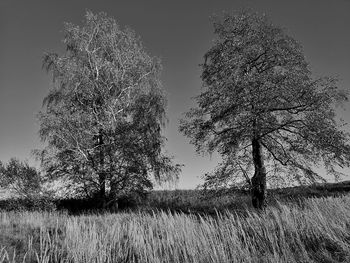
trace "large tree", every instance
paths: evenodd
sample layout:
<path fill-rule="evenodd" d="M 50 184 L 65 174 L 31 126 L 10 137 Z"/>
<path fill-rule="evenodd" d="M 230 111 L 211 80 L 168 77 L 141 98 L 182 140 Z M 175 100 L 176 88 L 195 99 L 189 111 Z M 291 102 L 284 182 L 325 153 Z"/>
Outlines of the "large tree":
<path fill-rule="evenodd" d="M 153 183 L 177 177 L 180 167 L 172 163 L 171 157 L 167 156 L 162 149 L 165 141 L 162 132 L 166 119 L 166 100 L 160 81 L 161 64 L 159 60 L 148 55 L 143 47 L 139 37 L 130 29 L 120 27 L 114 19 L 108 17 L 103 12 L 97 15 L 87 12 L 85 23 L 82 27 L 68 23 L 64 27 L 66 51 L 63 55 L 49 53 L 45 55 L 43 65 L 53 76 L 53 84 L 43 103 L 44 109 L 39 114 L 41 139 L 47 143 L 47 147 L 39 152 L 46 172 L 54 178 L 61 178 L 70 185 L 71 189 L 83 191 L 87 195 L 98 194 L 105 204 L 107 196 L 115 200 L 119 195 L 151 188 Z"/>
<path fill-rule="evenodd" d="M 223 160 L 215 171 L 206 175 L 204 187 L 227 187 L 242 178 L 251 185 L 252 202 L 255 207 L 262 208 L 265 203 L 267 173 L 271 179 L 283 177 L 301 183 L 314 182 L 323 178 L 313 169 L 323 163 L 327 172 L 338 176 L 335 166 L 350 167 L 350 148 L 348 144 L 348 134 L 341 130 L 335 116 L 335 106 L 347 100 L 346 93 L 336 88 L 336 80 L 328 77 L 314 78 L 306 61 L 300 44 L 278 27 L 274 25 L 265 17 L 249 11 L 244 11 L 236 14 L 225 14 L 221 17 L 214 18 L 214 26 L 216 37 L 213 47 L 205 54 L 202 69 L 203 92 L 196 98 L 198 106 L 190 110 L 180 124 L 180 130 L 191 139 L 191 143 L 195 145 L 198 152 L 218 152 Z"/>

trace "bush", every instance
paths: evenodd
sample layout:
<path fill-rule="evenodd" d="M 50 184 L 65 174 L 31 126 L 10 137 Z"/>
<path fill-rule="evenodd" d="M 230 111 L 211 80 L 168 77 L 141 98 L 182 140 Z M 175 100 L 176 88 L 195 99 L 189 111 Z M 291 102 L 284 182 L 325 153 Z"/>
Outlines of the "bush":
<path fill-rule="evenodd" d="M 70 214 L 76 215 L 84 213 L 109 212 L 116 212 L 119 210 L 125 210 L 134 209 L 138 207 L 146 204 L 145 201 L 147 198 L 147 193 L 134 193 L 127 195 L 121 195 L 114 199 L 106 199 L 106 207 L 101 207 L 101 201 L 98 197 L 86 198 L 74 198 L 60 199 L 55 201 L 56 207 L 58 211 L 66 211 Z"/>
<path fill-rule="evenodd" d="M 18 196 L 25 199 L 30 199 L 37 198 L 38 194 L 42 193 L 42 186 L 44 182 L 44 178 L 40 173 L 35 167 L 31 167 L 26 161 L 22 162 L 15 158 L 11 158 L 9 162 L 4 165 L 0 162 L 0 187 L 9 189 L 13 192 Z"/>
<path fill-rule="evenodd" d="M 128 209 L 133 209 L 139 206 L 144 206 L 148 198 L 148 194 L 145 192 L 139 192 L 137 193 L 133 193 L 126 195 L 119 196 L 116 200 L 116 201 L 118 208 L 119 209 L 123 210 Z"/>
<path fill-rule="evenodd" d="M 0 210 L 7 211 L 55 211 L 56 209 L 56 205 L 54 201 L 46 197 L 42 197 L 40 198 L 31 199 L 25 198 L 13 198 L 4 200 L 0 200 Z"/>

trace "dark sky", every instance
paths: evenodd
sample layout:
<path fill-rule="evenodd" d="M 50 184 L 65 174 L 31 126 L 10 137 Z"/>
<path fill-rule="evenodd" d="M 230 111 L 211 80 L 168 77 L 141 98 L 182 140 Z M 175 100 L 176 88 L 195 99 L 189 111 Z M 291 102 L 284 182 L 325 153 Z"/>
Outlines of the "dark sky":
<path fill-rule="evenodd" d="M 214 13 L 239 10 L 244 7 L 250 7 L 261 13 L 269 15 L 274 23 L 286 28 L 287 32 L 302 43 L 307 58 L 315 75 L 337 75 L 341 80 L 338 84 L 345 89 L 350 89 L 350 0 L 250 0 L 241 1 L 229 0 L 225 1 L 187 0 L 134 0 L 122 1 L 62 0 L 58 1 L 42 0 L 0 0 L 0 160 L 6 162 L 11 156 L 32 161 L 30 151 L 41 146 L 37 133 L 39 128 L 34 117 L 41 107 L 42 100 L 47 92 L 51 79 L 41 67 L 43 53 L 47 51 L 60 52 L 64 51 L 63 38 L 63 22 L 70 22 L 81 25 L 86 9 L 96 12 L 103 11 L 117 20 L 120 25 L 128 25 L 140 35 L 149 53 L 162 59 L 164 68 L 162 76 L 163 85 L 168 95 L 169 105 L 169 123 L 166 133 L 168 140 L 167 150 L 176 157 L 177 162 L 185 164 L 179 183 L 177 188 L 192 188 L 201 182 L 200 176 L 205 172 L 211 170 L 217 163 L 218 157 L 201 157 L 196 155 L 194 148 L 178 131 L 178 120 L 184 112 L 194 105 L 190 98 L 200 93 L 201 86 L 199 65 L 203 60 L 203 55 L 211 45 L 213 37 L 213 29 L 208 17 Z M 342 116 L 350 123 L 350 117 L 343 111 Z"/>

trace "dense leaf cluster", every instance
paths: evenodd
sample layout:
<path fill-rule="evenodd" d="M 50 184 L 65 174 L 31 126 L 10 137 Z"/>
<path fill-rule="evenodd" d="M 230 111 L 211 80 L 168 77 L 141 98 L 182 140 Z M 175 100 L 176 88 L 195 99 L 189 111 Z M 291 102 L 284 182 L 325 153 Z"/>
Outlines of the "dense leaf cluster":
<path fill-rule="evenodd" d="M 205 61 L 202 66 L 203 91 L 196 99 L 198 106 L 187 113 L 185 119 L 181 121 L 180 130 L 191 139 L 191 143 L 195 145 L 197 152 L 219 152 L 223 160 L 214 172 L 206 175 L 206 187 L 225 187 L 240 180 L 249 183 L 254 167 L 252 155 L 252 139 L 257 139 L 262 146 L 268 177 L 284 184 L 285 181 L 282 176 L 287 175 L 285 180 L 305 183 L 323 179 L 313 169 L 323 163 L 327 172 L 339 177 L 334 166 L 346 167 L 350 166 L 350 147 L 348 143 L 348 134 L 341 130 L 335 119 L 335 106 L 347 100 L 347 94 L 337 88 L 335 79 L 329 77 L 314 78 L 304 57 L 301 45 L 280 28 L 272 24 L 266 17 L 250 12 L 245 11 L 238 14 L 226 14 L 222 17 L 214 19 L 214 29 L 217 37 L 213 46 L 204 56 Z"/>
<path fill-rule="evenodd" d="M 106 187 L 110 194 L 116 195 L 125 192 L 136 191 L 151 188 L 154 182 L 176 177 L 180 167 L 173 164 L 171 158 L 162 151 L 165 139 L 162 135 L 161 130 L 166 120 L 165 112 L 166 100 L 159 80 L 161 65 L 159 60 L 148 55 L 143 47 L 139 37 L 130 29 L 122 29 L 115 21 L 102 13 L 97 15 L 87 12 L 85 25 L 81 27 L 66 23 L 64 44 L 68 47 L 64 55 L 46 54 L 44 61 L 44 67 L 53 74 L 53 85 L 44 101 L 44 110 L 39 114 L 40 128 L 40 136 L 49 146 L 39 153 L 48 173 L 53 176 L 68 179 L 74 189 L 90 195 L 102 187 Z"/>
<path fill-rule="evenodd" d="M 7 163 L 3 164 L 0 160 L 0 188 L 6 189 L 9 193 L 18 197 L 25 198 L 30 200 L 34 199 L 44 193 L 43 185 L 45 181 L 44 177 L 36 168 L 31 166 L 25 161 L 23 162 L 15 158 L 11 158 Z"/>

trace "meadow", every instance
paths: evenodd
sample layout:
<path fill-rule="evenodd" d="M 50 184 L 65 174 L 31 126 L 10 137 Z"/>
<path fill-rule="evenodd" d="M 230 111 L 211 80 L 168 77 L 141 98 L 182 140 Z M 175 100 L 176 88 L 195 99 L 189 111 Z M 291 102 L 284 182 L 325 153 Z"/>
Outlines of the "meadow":
<path fill-rule="evenodd" d="M 15 262 L 138 262 L 146 263 L 169 262 L 217 263 L 234 262 L 274 262 L 278 263 L 289 262 L 350 262 L 350 194 L 336 197 L 306 198 L 301 202 L 278 202 L 261 213 L 249 209 L 244 213 L 237 213 L 232 210 L 211 216 L 202 216 L 197 214 L 173 213 L 163 211 L 143 212 L 128 212 L 83 215 L 70 215 L 60 212 L 0 212 L 0 263 Z"/>

